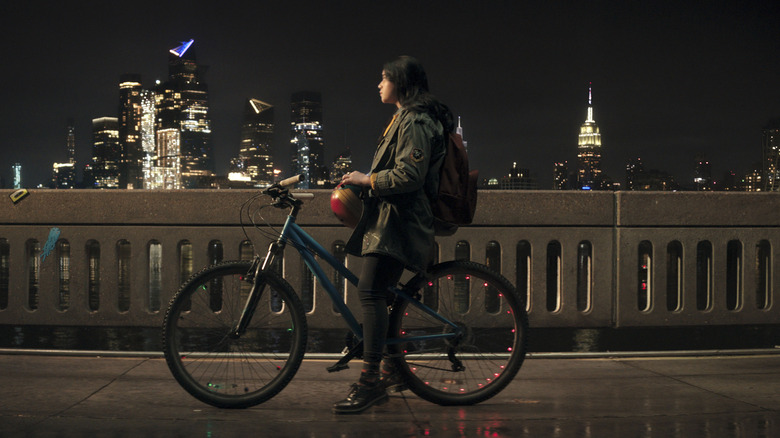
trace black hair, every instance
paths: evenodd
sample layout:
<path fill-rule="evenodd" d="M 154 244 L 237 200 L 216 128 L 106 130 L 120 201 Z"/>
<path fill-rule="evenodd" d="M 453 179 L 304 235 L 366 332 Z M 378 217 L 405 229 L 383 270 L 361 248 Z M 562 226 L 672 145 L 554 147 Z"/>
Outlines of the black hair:
<path fill-rule="evenodd" d="M 396 95 L 400 104 L 411 111 L 416 112 L 425 112 L 441 122 L 446 132 L 454 132 L 454 118 L 449 108 L 432 95 L 429 90 L 427 76 L 420 62 L 415 58 L 408 56 L 402 56 L 385 64 L 382 69 L 388 80 L 394 84 Z"/>

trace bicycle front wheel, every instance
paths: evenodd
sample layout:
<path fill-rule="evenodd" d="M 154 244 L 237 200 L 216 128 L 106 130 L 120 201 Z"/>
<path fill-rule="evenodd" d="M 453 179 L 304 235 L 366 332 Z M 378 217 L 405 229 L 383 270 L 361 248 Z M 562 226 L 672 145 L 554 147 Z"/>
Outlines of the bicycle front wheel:
<path fill-rule="evenodd" d="M 398 337 L 395 341 L 388 339 L 388 351 L 396 368 L 412 391 L 423 399 L 442 405 L 471 405 L 491 398 L 507 386 L 519 370 L 525 357 L 527 345 L 528 319 L 524 304 L 511 284 L 503 277 L 483 265 L 466 261 L 452 261 L 435 265 L 430 272 L 429 279 L 420 290 L 420 302 L 453 324 L 446 323 L 406 300 L 396 299 L 390 318 L 390 337 Z"/>
<path fill-rule="evenodd" d="M 278 393 L 289 383 L 301 364 L 306 347 L 307 327 L 303 306 L 291 287 L 286 281 L 273 272 L 264 272 L 259 282 L 266 285 L 246 332 L 239 337 L 231 334 L 242 312 L 253 283 L 246 278 L 252 262 L 224 262 L 208 267 L 186 282 L 171 300 L 164 322 L 162 343 L 167 363 L 173 375 L 182 387 L 199 400 L 221 408 L 246 408 L 266 401 Z"/>

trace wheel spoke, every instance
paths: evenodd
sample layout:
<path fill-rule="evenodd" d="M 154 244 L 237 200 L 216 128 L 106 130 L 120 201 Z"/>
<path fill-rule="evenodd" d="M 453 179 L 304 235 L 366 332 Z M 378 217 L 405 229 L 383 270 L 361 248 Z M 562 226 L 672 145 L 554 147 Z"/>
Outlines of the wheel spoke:
<path fill-rule="evenodd" d="M 168 365 L 178 382 L 196 398 L 219 407 L 247 407 L 263 402 L 277 393 L 287 384 L 299 367 L 305 350 L 306 326 L 303 309 L 300 301 L 287 283 L 276 275 L 266 276 L 267 280 L 284 304 L 280 312 L 271 308 L 271 292 L 261 297 L 250 325 L 242 336 L 233 336 L 232 331 L 245 303 L 251 285 L 243 278 L 249 267 L 249 262 L 228 262 L 221 265 L 209 267 L 185 284 L 172 300 L 165 320 L 163 344 Z M 185 309 L 184 302 L 190 303 Z"/>
<path fill-rule="evenodd" d="M 436 303 L 435 310 L 458 326 L 458 334 L 453 338 L 419 339 L 423 336 L 453 333 L 453 328 L 442 323 L 416 306 L 406 303 L 394 308 L 391 317 L 391 331 L 410 340 L 389 345 L 390 356 L 408 381 L 410 389 L 423 398 L 441 404 L 474 404 L 493 396 L 505 387 L 518 371 L 524 358 L 526 346 L 527 318 L 523 304 L 508 281 L 482 265 L 461 260 L 438 265 L 431 270 L 431 280 L 421 293 L 426 302 Z"/>

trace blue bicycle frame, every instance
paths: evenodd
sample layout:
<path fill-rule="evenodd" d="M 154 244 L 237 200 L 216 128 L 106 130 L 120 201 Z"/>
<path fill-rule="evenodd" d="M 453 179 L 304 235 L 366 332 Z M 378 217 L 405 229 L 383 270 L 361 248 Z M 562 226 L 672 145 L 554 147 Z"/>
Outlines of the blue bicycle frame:
<path fill-rule="evenodd" d="M 289 215 L 283 227 L 278 241 L 283 247 L 289 240 L 300 254 L 307 266 L 323 286 L 340 313 L 359 340 L 363 338 L 362 328 L 355 318 L 353 314 L 342 298 L 337 292 L 336 288 L 327 276 L 319 263 L 315 258 L 315 254 L 335 269 L 354 285 L 358 284 L 358 277 L 324 248 L 297 224 L 293 215 Z M 417 299 L 413 298 L 404 288 L 393 288 L 392 292 L 406 300 L 410 303 L 443 323 L 452 327 L 453 331 L 449 333 L 401 338 L 388 338 L 386 343 L 391 344 L 403 342 L 457 337 L 460 332 L 459 326 L 441 315 L 437 312 Z M 414 280 L 424 281 L 420 273 L 407 284 L 419 284 Z"/>

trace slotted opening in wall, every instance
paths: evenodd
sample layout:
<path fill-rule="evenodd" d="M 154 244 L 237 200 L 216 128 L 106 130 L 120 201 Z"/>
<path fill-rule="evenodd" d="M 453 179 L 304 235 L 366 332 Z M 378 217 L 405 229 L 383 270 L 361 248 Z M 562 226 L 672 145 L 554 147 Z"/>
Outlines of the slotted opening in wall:
<path fill-rule="evenodd" d="M 85 245 L 85 251 L 87 258 L 88 273 L 87 278 L 87 304 L 90 312 L 95 312 L 99 310 L 100 306 L 100 283 L 101 279 L 100 268 L 100 244 L 95 240 L 88 240 Z"/>
<path fill-rule="evenodd" d="M 131 303 L 131 278 L 132 274 L 131 267 L 131 243 L 124 239 L 118 241 L 116 245 L 117 275 L 117 304 L 119 312 L 125 312 L 129 311 Z"/>
<path fill-rule="evenodd" d="M 239 260 L 246 261 L 251 261 L 254 257 L 254 248 L 250 240 L 243 240 L 239 245 Z"/>
<path fill-rule="evenodd" d="M 438 309 L 439 300 L 438 287 L 438 279 L 435 284 L 424 286 L 423 291 L 422 302 L 426 305 L 433 309 Z M 434 256 L 433 265 L 439 263 L 439 246 L 436 241 L 434 244 Z"/>
<path fill-rule="evenodd" d="M 593 253 L 592 244 L 587 241 L 583 241 L 578 244 L 577 257 L 577 287 L 576 291 L 577 309 L 580 312 L 587 312 L 591 310 L 592 294 L 592 286 L 593 282 L 592 273 L 592 261 Z"/>
<path fill-rule="evenodd" d="M 561 245 L 558 241 L 550 241 L 547 246 L 547 255 L 546 274 L 547 278 L 546 285 L 546 309 L 550 312 L 560 311 L 561 303 Z"/>
<path fill-rule="evenodd" d="M 222 310 L 223 301 L 223 284 L 221 278 L 213 278 L 209 288 L 209 305 L 211 310 L 215 312 Z M 221 262 L 224 256 L 224 250 L 222 242 L 218 240 L 213 240 L 208 243 L 207 252 L 207 258 L 210 265 L 215 265 Z"/>
<path fill-rule="evenodd" d="M 486 265 L 493 270 L 501 274 L 501 247 L 499 242 L 495 241 L 491 241 L 487 243 L 486 252 Z M 497 289 L 493 286 L 490 285 L 486 286 L 484 291 L 485 295 L 485 310 L 489 313 L 497 313 L 500 309 L 500 303 Z"/>
<path fill-rule="evenodd" d="M 341 298 L 342 302 L 346 302 L 347 284 L 346 278 L 336 269 L 332 267 L 333 275 L 332 281 L 338 294 Z M 333 243 L 331 253 L 336 259 L 343 264 L 346 264 L 347 254 L 345 247 L 345 242 L 338 240 Z M 333 312 L 340 313 L 334 302 L 333 307 Z"/>
<path fill-rule="evenodd" d="M 526 310 L 530 310 L 531 296 L 530 298 L 531 284 L 531 243 L 523 239 L 523 241 L 518 242 L 516 249 L 516 264 L 515 268 L 516 276 L 516 285 L 517 291 L 520 296 L 525 298 L 526 306 Z"/>
<path fill-rule="evenodd" d="M 27 306 L 29 310 L 37 310 L 39 303 L 40 259 L 41 250 L 39 242 L 35 239 L 28 239 L 25 245 L 25 249 L 27 264 L 27 289 L 28 293 Z"/>
<path fill-rule="evenodd" d="M 179 285 L 183 284 L 193 275 L 194 265 L 193 245 L 187 240 L 180 240 L 177 245 L 178 259 Z M 191 310 L 191 298 L 187 297 L 183 304 L 183 309 L 186 313 Z"/>
<path fill-rule="evenodd" d="M 757 244 L 756 255 L 756 305 L 758 309 L 763 310 L 769 309 L 771 304 L 772 288 L 772 256 L 770 243 L 766 240 L 762 240 Z"/>
<path fill-rule="evenodd" d="M 301 277 L 300 296 L 304 309 L 307 313 L 312 312 L 314 308 L 314 275 L 308 268 L 303 258 L 301 256 L 300 261 Z"/>
<path fill-rule="evenodd" d="M 454 303 L 456 308 L 455 310 L 460 313 L 465 313 L 468 311 L 470 304 L 470 279 L 465 275 L 459 274 L 454 276 Z M 469 242 L 462 240 L 455 245 L 455 260 L 470 260 L 471 251 Z"/>
<path fill-rule="evenodd" d="M 284 266 L 284 253 L 278 253 L 270 265 L 271 269 L 278 274 L 280 278 L 284 278 L 283 274 Z M 280 312 L 284 309 L 284 304 L 281 299 L 277 291 L 271 288 L 271 298 L 270 300 L 271 310 L 275 312 Z"/>
<path fill-rule="evenodd" d="M 712 303 L 712 244 L 708 241 L 702 241 L 697 244 L 696 269 L 696 308 L 701 311 L 710 310 Z"/>
<path fill-rule="evenodd" d="M 56 248 L 58 263 L 58 295 L 57 310 L 64 311 L 68 309 L 70 305 L 70 245 L 67 240 L 61 239 L 56 243 Z"/>
<path fill-rule="evenodd" d="M 650 241 L 644 240 L 639 243 L 638 249 L 637 278 L 638 282 L 637 287 L 637 302 L 639 311 L 648 311 L 651 309 L 652 297 L 652 280 L 653 276 L 652 267 L 653 247 Z"/>
<path fill-rule="evenodd" d="M 728 310 L 737 310 L 742 307 L 743 287 L 743 268 L 742 243 L 737 240 L 728 241 L 727 248 L 726 291 L 726 305 Z"/>
<path fill-rule="evenodd" d="M 682 308 L 682 287 L 683 283 L 682 272 L 683 250 L 680 241 L 672 241 L 667 246 L 667 277 L 666 300 L 666 306 L 668 311 L 680 311 Z"/>
<path fill-rule="evenodd" d="M 9 276 L 10 270 L 10 246 L 6 238 L 0 238 L 0 310 L 4 310 L 8 308 L 9 292 L 9 284 L 10 280 Z"/>
<path fill-rule="evenodd" d="M 148 308 L 150 312 L 158 312 L 160 309 L 160 296 L 162 288 L 162 244 L 156 240 L 151 240 L 148 244 L 148 298 Z"/>

